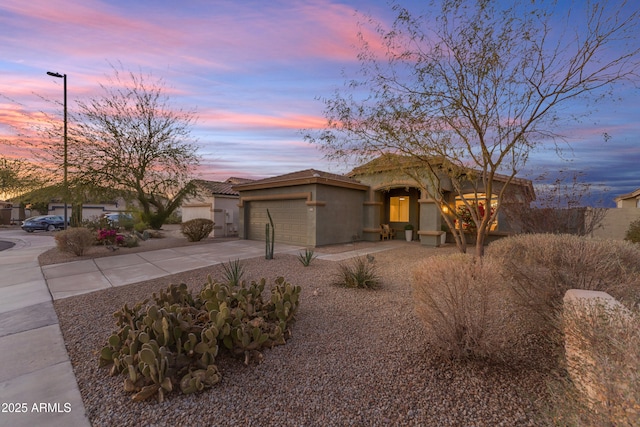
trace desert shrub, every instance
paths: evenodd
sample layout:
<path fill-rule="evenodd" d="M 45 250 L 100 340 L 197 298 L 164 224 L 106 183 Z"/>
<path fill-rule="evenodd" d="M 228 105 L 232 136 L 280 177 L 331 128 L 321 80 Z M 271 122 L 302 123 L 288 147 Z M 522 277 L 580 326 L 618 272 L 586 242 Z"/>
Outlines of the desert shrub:
<path fill-rule="evenodd" d="M 232 286 L 237 286 L 241 284 L 241 280 L 245 273 L 245 267 L 242 261 L 237 259 L 226 263 L 222 263 L 223 271 L 223 276 L 224 282 L 229 284 Z"/>
<path fill-rule="evenodd" d="M 338 267 L 338 272 L 334 283 L 339 286 L 343 286 L 353 288 L 367 288 L 371 289 L 375 288 L 379 285 L 380 281 L 376 266 L 365 257 L 356 257 L 350 261 L 341 263 Z"/>
<path fill-rule="evenodd" d="M 133 230 L 138 233 L 142 233 L 150 228 L 149 224 L 145 222 L 136 222 L 133 226 Z"/>
<path fill-rule="evenodd" d="M 480 259 L 467 254 L 454 254 L 447 256 L 438 256 L 425 259 L 418 264 L 413 272 L 413 295 L 416 313 L 422 321 L 425 328 L 428 340 L 442 356 L 458 359 L 488 359 L 500 361 L 519 359 L 520 345 L 529 333 L 528 325 L 518 313 L 518 309 L 509 298 L 509 293 L 503 285 L 500 264 L 489 258 Z"/>
<path fill-rule="evenodd" d="M 208 282 L 198 294 L 193 295 L 184 284 L 171 286 L 158 295 L 154 294 L 151 303 L 147 300 L 138 303 L 130 308 L 126 305 L 115 314 L 117 329 L 108 339 L 99 356 L 100 366 L 111 366 L 112 375 L 121 374 L 126 376 L 124 387 L 126 392 L 134 392 L 133 401 L 140 401 L 155 396 L 162 402 L 166 394 L 179 387 L 184 394 L 193 393 L 211 387 L 222 379 L 216 363 L 219 349 L 243 358 L 246 365 L 252 360 L 261 358 L 260 350 L 283 344 L 289 335 L 289 328 L 298 307 L 301 287 L 289 284 L 280 276 L 271 290 L 271 296 L 265 302 L 262 297 L 265 285 L 265 280 L 238 287 L 214 282 L 209 277 Z"/>
<path fill-rule="evenodd" d="M 302 264 L 302 265 L 306 267 L 310 265 L 312 261 L 316 258 L 316 256 L 313 250 L 313 249 L 306 248 L 304 253 L 298 253 L 298 259 Z"/>
<path fill-rule="evenodd" d="M 134 229 L 136 222 L 135 218 L 130 218 L 123 215 L 119 217 L 118 226 L 123 228 L 124 230 L 128 232 L 132 232 Z"/>
<path fill-rule="evenodd" d="M 58 250 L 65 252 L 72 253 L 78 256 L 82 256 L 88 248 L 94 245 L 96 241 L 94 233 L 90 230 L 85 228 L 69 228 L 55 235 L 55 239 Z"/>
<path fill-rule="evenodd" d="M 108 229 L 112 228 L 111 225 L 107 219 L 103 217 L 93 219 L 89 220 L 82 220 L 82 227 L 83 227 L 96 232 L 101 229 Z"/>
<path fill-rule="evenodd" d="M 175 211 L 171 213 L 171 214 L 166 220 L 165 218 L 164 224 L 181 224 L 182 222 L 182 216 L 177 212 Z"/>
<path fill-rule="evenodd" d="M 640 346 L 640 313 L 637 309 L 630 311 L 618 309 L 606 308 L 601 304 L 585 303 L 571 303 L 564 307 L 563 325 L 574 351 L 567 355 L 567 365 L 570 376 L 564 375 L 554 378 L 549 387 L 551 407 L 547 413 L 549 424 L 559 425 L 610 426 L 624 426 L 640 425 Z"/>
<path fill-rule="evenodd" d="M 625 240 L 626 240 L 633 243 L 640 243 L 640 219 L 637 219 L 631 223 L 625 235 Z"/>
<path fill-rule="evenodd" d="M 181 231 L 183 235 L 185 235 L 190 242 L 195 242 L 200 241 L 208 236 L 213 230 L 214 222 L 208 219 L 196 218 L 181 224 Z"/>
<path fill-rule="evenodd" d="M 486 256 L 497 260 L 504 265 L 505 278 L 521 305 L 533 316 L 538 318 L 541 328 L 554 327 L 564 294 L 570 289 L 579 289 L 603 291 L 632 306 L 640 302 L 640 249 L 629 243 L 621 241 L 594 239 L 570 235 L 534 234 L 514 236 L 496 241 L 487 247 Z"/>
<path fill-rule="evenodd" d="M 127 234 L 126 236 L 125 234 L 123 241 L 122 240 L 121 246 L 128 248 L 138 247 L 139 246 L 139 242 L 138 237 L 134 234 Z"/>

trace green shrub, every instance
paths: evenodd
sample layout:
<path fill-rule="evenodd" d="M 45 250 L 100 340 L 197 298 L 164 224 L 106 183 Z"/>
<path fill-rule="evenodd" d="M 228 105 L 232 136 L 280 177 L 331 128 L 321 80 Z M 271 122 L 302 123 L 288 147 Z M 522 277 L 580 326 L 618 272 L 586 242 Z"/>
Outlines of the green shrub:
<path fill-rule="evenodd" d="M 238 259 L 222 264 L 223 270 L 223 277 L 225 282 L 232 286 L 237 286 L 241 284 L 241 280 L 245 273 L 245 268 L 243 263 Z"/>
<path fill-rule="evenodd" d="M 119 217 L 118 226 L 122 228 L 126 231 L 131 233 L 134 229 L 136 223 L 135 219 L 127 217 L 123 215 Z"/>
<path fill-rule="evenodd" d="M 311 263 L 316 257 L 314 253 L 313 249 L 306 248 L 304 253 L 298 253 L 298 258 L 302 265 L 306 267 L 310 265 Z"/>
<path fill-rule="evenodd" d="M 631 223 L 627 231 L 624 239 L 632 243 L 640 243 L 640 219 L 637 219 Z"/>
<path fill-rule="evenodd" d="M 164 222 L 164 224 L 181 224 L 182 222 L 182 216 L 175 211 L 171 213 L 171 214 Z"/>
<path fill-rule="evenodd" d="M 181 231 L 183 235 L 185 235 L 190 242 L 196 242 L 201 240 L 207 238 L 212 231 L 214 226 L 214 222 L 208 219 L 196 218 L 181 224 Z"/>
<path fill-rule="evenodd" d="M 509 298 L 509 294 L 503 286 L 500 265 L 489 258 L 480 259 L 467 254 L 455 254 L 447 256 L 430 257 L 419 262 L 413 272 L 413 296 L 416 313 L 422 321 L 429 341 L 435 351 L 448 358 L 461 359 L 488 359 L 496 361 L 506 361 L 520 358 L 524 353 L 524 341 L 530 330 L 526 321 L 518 316 L 518 310 Z"/>
<path fill-rule="evenodd" d="M 58 250 L 63 252 L 72 253 L 78 256 L 82 256 L 90 246 L 95 245 L 96 241 L 95 234 L 90 230 L 86 228 L 69 228 L 56 234 L 55 239 Z"/>
<path fill-rule="evenodd" d="M 150 227 L 148 223 L 144 222 L 136 222 L 133 227 L 133 230 L 138 233 L 142 233 L 149 229 Z"/>
<path fill-rule="evenodd" d="M 341 263 L 338 268 L 337 279 L 336 277 L 335 285 L 353 288 L 367 288 L 372 289 L 378 287 L 380 280 L 375 264 L 371 263 L 364 257 L 356 257 L 350 262 Z"/>
<path fill-rule="evenodd" d="M 624 241 L 602 240 L 570 235 L 533 234 L 514 236 L 493 242 L 486 250 L 486 257 L 494 258 L 504 265 L 505 279 L 510 285 L 520 304 L 527 310 L 529 315 L 538 318 L 541 328 L 554 328 L 564 295 L 568 289 L 578 289 L 604 291 L 630 306 L 640 303 L 640 249 L 632 244 Z"/>
<path fill-rule="evenodd" d="M 137 393 L 131 399 L 139 401 L 155 396 L 160 401 L 177 386 L 185 394 L 197 392 L 214 385 L 222 379 L 215 363 L 219 350 L 225 350 L 236 356 L 243 357 L 246 365 L 252 360 L 261 358 L 260 350 L 283 344 L 289 335 L 289 328 L 298 307 L 301 287 L 289 284 L 280 276 L 272 289 L 270 298 L 265 302 L 262 297 L 265 286 L 265 280 L 238 287 L 213 282 L 210 277 L 200 293 L 194 296 L 184 284 L 171 286 L 158 295 L 153 294 L 152 303 L 147 300 L 137 303 L 131 309 L 126 305 L 119 311 L 115 313 L 117 329 L 109 338 L 100 352 L 99 360 L 100 366 L 111 366 L 111 375 L 120 374 L 127 376 L 124 383 L 125 391 Z"/>

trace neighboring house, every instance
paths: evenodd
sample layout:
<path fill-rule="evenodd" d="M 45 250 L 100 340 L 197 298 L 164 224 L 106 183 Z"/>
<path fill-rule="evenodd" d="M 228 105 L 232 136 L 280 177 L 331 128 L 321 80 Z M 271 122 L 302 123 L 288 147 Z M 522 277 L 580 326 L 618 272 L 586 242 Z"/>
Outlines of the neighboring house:
<path fill-rule="evenodd" d="M 116 201 L 112 201 L 89 203 L 82 204 L 82 220 L 94 220 L 100 217 L 103 213 L 112 212 L 123 212 L 130 211 L 127 204 L 122 198 Z M 64 202 L 58 201 L 53 201 L 48 204 L 47 212 L 41 212 L 30 209 L 28 204 L 24 206 L 19 203 L 13 205 L 11 216 L 11 221 L 17 223 L 31 216 L 44 215 L 59 215 L 64 217 Z M 70 219 L 74 208 L 71 204 L 67 204 L 67 215 Z"/>
<path fill-rule="evenodd" d="M 601 223 L 601 227 L 597 229 L 592 233 L 593 237 L 608 238 L 619 240 L 624 239 L 631 223 L 636 220 L 640 219 L 640 188 L 632 192 L 615 197 L 616 208 L 607 209 L 606 215 Z"/>
<path fill-rule="evenodd" d="M 640 187 L 633 192 L 621 195 L 615 198 L 616 206 L 618 208 L 640 208 Z"/>
<path fill-rule="evenodd" d="M 88 202 L 82 204 L 82 220 L 97 220 L 103 213 L 118 212 L 124 212 L 129 211 L 127 203 L 121 197 L 117 200 L 101 202 Z M 48 208 L 48 215 L 59 215 L 64 217 L 64 203 L 59 201 L 49 203 Z M 70 219 L 73 211 L 71 204 L 67 204 L 67 214 Z"/>
<path fill-rule="evenodd" d="M 181 206 L 182 214 L 182 223 L 197 218 L 211 219 L 214 223 L 213 237 L 223 237 L 236 236 L 238 233 L 238 213 L 239 193 L 231 188 L 234 185 L 249 182 L 252 180 L 232 177 L 223 182 L 214 181 L 198 180 L 194 181 L 198 192 L 197 196 L 189 198 L 184 200 Z"/>
<path fill-rule="evenodd" d="M 390 224 L 398 236 L 406 224 L 412 224 L 422 244 L 429 246 L 440 246 L 443 220 L 435 202 L 427 197 L 424 191 L 418 187 L 415 180 L 384 163 L 375 161 L 355 169 L 345 176 L 311 169 L 232 186 L 239 194 L 239 238 L 264 241 L 268 209 L 275 224 L 275 241 L 311 247 L 362 240 L 375 241 L 380 239 L 381 224 Z M 517 179 L 512 185 L 520 203 L 529 203 L 534 196 L 531 181 Z M 443 181 L 441 191 L 455 203 L 455 196 L 450 185 Z M 500 217 L 494 234 L 508 229 Z"/>
<path fill-rule="evenodd" d="M 64 217 L 65 209 L 65 202 L 61 194 L 54 189 L 55 188 L 50 186 L 38 189 L 22 195 L 13 200 L 12 222 L 19 222 L 31 216 L 44 215 L 59 215 Z M 114 212 L 125 212 L 133 210 L 137 210 L 141 207 L 136 199 L 132 196 L 128 202 L 122 197 L 114 196 L 93 195 L 86 191 L 83 198 L 81 220 L 93 220 L 99 218 L 103 213 Z M 47 201 L 47 212 L 42 212 L 31 209 L 31 204 L 37 202 L 44 202 Z M 70 199 L 67 204 L 67 217 L 71 218 L 73 211 L 73 204 Z"/>

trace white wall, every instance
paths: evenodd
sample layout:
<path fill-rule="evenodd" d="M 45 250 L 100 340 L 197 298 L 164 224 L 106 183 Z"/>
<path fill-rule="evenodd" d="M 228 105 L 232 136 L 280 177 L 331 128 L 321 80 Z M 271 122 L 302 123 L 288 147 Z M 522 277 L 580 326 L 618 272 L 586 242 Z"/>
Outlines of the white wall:
<path fill-rule="evenodd" d="M 182 223 L 197 218 L 211 219 L 215 223 L 213 233 L 213 237 L 223 237 L 236 236 L 238 231 L 238 197 L 230 196 L 219 196 L 214 197 L 200 197 L 185 201 L 182 206 Z"/>

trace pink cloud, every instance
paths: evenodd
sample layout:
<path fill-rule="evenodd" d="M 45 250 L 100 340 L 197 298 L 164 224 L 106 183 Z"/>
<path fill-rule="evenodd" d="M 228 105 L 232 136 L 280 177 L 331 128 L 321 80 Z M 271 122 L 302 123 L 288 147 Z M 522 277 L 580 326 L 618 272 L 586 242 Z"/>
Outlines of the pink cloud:
<path fill-rule="evenodd" d="M 219 110 L 219 111 L 199 114 L 199 123 L 206 123 L 207 127 L 220 128 L 239 128 L 243 129 L 260 128 L 266 128 L 289 129 L 296 130 L 306 128 L 321 128 L 325 125 L 326 121 L 323 117 L 295 114 L 284 113 L 279 116 L 273 116 L 257 114 L 243 113 L 237 113 Z"/>
<path fill-rule="evenodd" d="M 356 44 L 357 20 L 352 7 L 325 1 L 305 2 L 266 2 L 259 5 L 236 2 L 217 2 L 204 9 L 201 15 L 182 13 L 174 8 L 154 8 L 131 12 L 130 4 L 118 9 L 113 3 L 77 0 L 29 0 L 6 0 L 0 8 L 14 15 L 10 22 L 11 26 L 32 34 L 21 41 L 22 48 L 28 51 L 45 50 L 50 53 L 100 59 L 109 58 L 135 58 L 138 64 L 162 66 L 181 61 L 200 67 L 227 70 L 237 66 L 233 61 L 290 60 L 308 58 L 317 58 L 353 61 L 355 57 L 352 46 Z M 157 61 L 164 56 L 168 58 L 165 65 Z"/>

